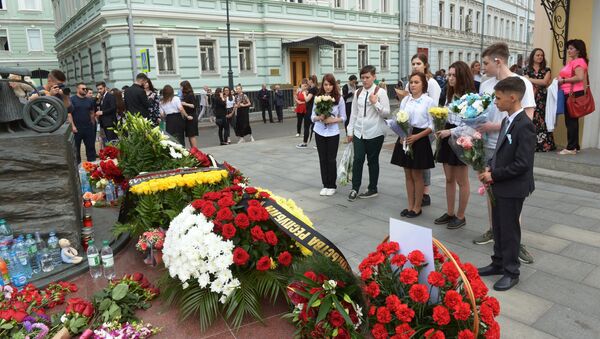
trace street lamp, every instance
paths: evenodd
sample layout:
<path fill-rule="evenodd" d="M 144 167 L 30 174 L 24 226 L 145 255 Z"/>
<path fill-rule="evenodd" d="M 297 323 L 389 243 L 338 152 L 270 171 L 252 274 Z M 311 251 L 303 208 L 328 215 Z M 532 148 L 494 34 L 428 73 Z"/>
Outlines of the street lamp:
<path fill-rule="evenodd" d="M 228 67 L 229 65 L 228 74 L 228 81 L 230 90 L 234 91 L 233 90 L 234 83 L 233 78 L 232 64 L 231 55 L 231 37 L 230 30 L 229 9 L 229 0 L 226 0 L 226 21 L 227 33 L 228 55 Z"/>

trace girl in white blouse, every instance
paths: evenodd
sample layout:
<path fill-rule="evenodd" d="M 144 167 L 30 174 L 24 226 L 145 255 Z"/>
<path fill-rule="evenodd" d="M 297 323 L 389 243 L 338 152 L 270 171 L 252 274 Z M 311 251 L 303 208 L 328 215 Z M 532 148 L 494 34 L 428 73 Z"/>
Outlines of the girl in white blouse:
<path fill-rule="evenodd" d="M 165 85 L 162 91 L 162 98 L 159 105 L 160 109 L 161 118 L 166 120 L 166 132 L 175 138 L 181 145 L 185 147 L 185 138 L 184 134 L 185 130 L 185 119 L 192 120 L 192 116 L 188 115 L 184 109 L 179 97 L 175 96 L 173 87 L 169 85 Z"/>
<path fill-rule="evenodd" d="M 430 108 L 436 106 L 432 98 L 426 94 L 428 85 L 425 73 L 414 72 L 409 79 L 409 84 L 410 96 L 405 97 L 400 104 L 400 110 L 406 111 L 409 115 L 409 122 L 412 129 L 410 134 L 406 139 L 406 143 L 411 146 L 411 151 L 407 154 L 403 149 L 403 138 L 399 138 L 395 146 L 391 161 L 391 163 L 400 166 L 404 168 L 408 204 L 408 207 L 401 212 L 401 216 L 412 218 L 421 215 L 422 199 L 424 187 L 423 171 L 434 167 L 434 160 L 432 150 L 428 135 L 432 133 L 433 127 L 432 117 L 429 113 Z"/>

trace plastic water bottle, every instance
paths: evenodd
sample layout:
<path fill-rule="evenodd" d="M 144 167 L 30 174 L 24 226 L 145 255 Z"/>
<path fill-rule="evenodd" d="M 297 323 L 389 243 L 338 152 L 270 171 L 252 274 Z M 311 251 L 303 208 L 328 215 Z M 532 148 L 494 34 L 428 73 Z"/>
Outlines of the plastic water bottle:
<path fill-rule="evenodd" d="M 82 193 L 83 194 L 87 192 L 91 192 L 92 191 L 89 180 L 87 174 L 87 173 L 84 168 L 80 165 L 79 170 L 78 170 L 80 182 Z"/>
<path fill-rule="evenodd" d="M 32 234 L 27 234 L 25 244 L 28 251 L 29 259 L 32 270 L 34 274 L 36 274 L 40 272 L 40 268 L 38 260 L 38 250 L 36 242 L 33 238 Z"/>
<path fill-rule="evenodd" d="M 108 240 L 103 240 L 103 246 L 101 252 L 102 261 L 103 267 L 103 274 L 106 279 L 111 280 L 115 278 L 114 260 L 113 253 Z"/>
<path fill-rule="evenodd" d="M 44 247 L 44 248 L 39 251 L 38 250 L 39 256 L 39 264 L 41 268 L 42 271 L 46 273 L 50 272 L 54 270 L 54 261 L 52 256 L 48 250 L 48 249 Z"/>
<path fill-rule="evenodd" d="M 51 257 L 52 255 L 54 266 L 58 266 L 62 264 L 62 261 L 60 253 L 61 250 L 58 243 L 58 239 L 56 236 L 55 232 L 50 232 L 48 242 L 48 247 Z"/>
<path fill-rule="evenodd" d="M 12 243 L 13 239 L 13 233 L 11 227 L 6 223 L 5 219 L 0 219 L 0 246 L 4 245 L 9 247 Z"/>
<path fill-rule="evenodd" d="M 15 244 L 13 247 L 17 260 L 16 265 L 20 265 L 23 272 L 29 280 L 33 274 L 32 269 L 30 265 L 29 255 L 28 250 L 24 242 L 24 238 L 21 234 L 17 239 Z"/>
<path fill-rule="evenodd" d="M 123 189 L 122 186 L 123 185 L 117 185 L 117 198 L 124 197 L 125 194 Z"/>
<path fill-rule="evenodd" d="M 35 232 L 35 240 L 36 246 L 38 250 L 37 260 L 40 267 L 42 266 L 41 263 L 41 259 L 43 254 L 43 250 L 47 249 L 47 245 L 45 241 L 41 238 L 40 232 Z"/>
<path fill-rule="evenodd" d="M 15 250 L 10 251 L 9 270 L 10 275 L 12 284 L 19 289 L 26 285 L 28 280 L 27 275 L 19 261 Z"/>
<path fill-rule="evenodd" d="M 2 281 L 4 286 L 10 284 L 10 277 L 8 267 L 8 263 L 7 265 L 8 260 L 4 261 L 6 260 L 0 258 L 0 269 L 1 277 L 0 281 Z"/>
<path fill-rule="evenodd" d="M 100 265 L 100 256 L 97 249 L 94 244 L 94 239 L 90 240 L 89 239 L 87 253 L 88 262 L 90 273 L 93 279 L 99 278 L 102 274 L 102 269 Z"/>
<path fill-rule="evenodd" d="M 8 246 L 4 245 L 1 245 L 0 248 L 0 257 L 8 264 L 10 259 L 10 255 Z"/>
<path fill-rule="evenodd" d="M 111 182 L 113 181 L 109 181 L 107 185 L 105 187 L 105 198 L 107 203 L 110 204 L 111 204 L 116 200 L 115 195 L 115 188 L 113 183 Z"/>

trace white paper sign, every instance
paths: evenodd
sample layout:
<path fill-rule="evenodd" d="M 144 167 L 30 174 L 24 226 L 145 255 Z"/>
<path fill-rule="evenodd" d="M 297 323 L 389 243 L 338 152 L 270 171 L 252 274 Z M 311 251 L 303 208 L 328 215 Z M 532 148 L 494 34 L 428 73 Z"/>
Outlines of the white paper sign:
<path fill-rule="evenodd" d="M 400 252 L 406 256 L 414 250 L 419 250 L 424 254 L 427 264 L 422 270 L 419 276 L 419 283 L 431 287 L 427 281 L 427 278 L 431 272 L 435 270 L 432 243 L 432 230 L 428 228 L 420 226 L 393 218 L 390 218 L 390 231 L 389 229 L 390 240 L 398 243 L 400 248 Z M 430 302 L 436 302 L 438 297 L 438 289 L 434 287 L 431 291 Z M 411 265 L 408 261 L 406 265 Z"/>

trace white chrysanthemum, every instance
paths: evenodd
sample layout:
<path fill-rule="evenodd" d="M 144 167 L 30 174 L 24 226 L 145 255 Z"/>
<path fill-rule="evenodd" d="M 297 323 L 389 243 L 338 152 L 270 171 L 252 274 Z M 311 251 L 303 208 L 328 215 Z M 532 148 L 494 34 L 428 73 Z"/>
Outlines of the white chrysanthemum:
<path fill-rule="evenodd" d="M 233 252 L 234 246 L 231 241 L 226 241 L 220 236 L 213 232 L 213 223 L 209 221 L 201 214 L 195 214 L 195 209 L 189 204 L 171 223 L 165 237 L 163 252 L 163 259 L 171 276 L 182 281 L 183 286 L 187 286 L 190 279 L 196 279 L 201 288 L 208 288 L 213 292 L 221 295 L 219 300 L 223 302 L 240 284 L 238 280 L 233 278 L 233 274 L 229 268 L 233 263 Z"/>

